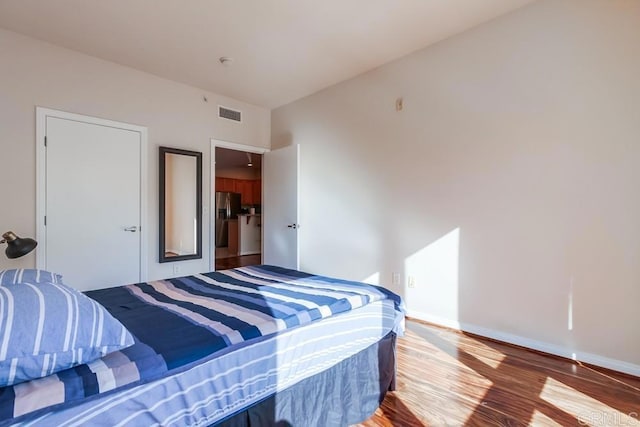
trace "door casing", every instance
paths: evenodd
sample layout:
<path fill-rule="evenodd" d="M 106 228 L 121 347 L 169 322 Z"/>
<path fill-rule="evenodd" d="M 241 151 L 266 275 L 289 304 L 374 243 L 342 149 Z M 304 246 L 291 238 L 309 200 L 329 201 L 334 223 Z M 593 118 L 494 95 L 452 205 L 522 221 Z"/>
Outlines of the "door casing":
<path fill-rule="evenodd" d="M 209 264 L 210 271 L 215 271 L 215 208 L 215 194 L 216 190 L 215 186 L 216 166 L 215 151 L 216 147 L 252 153 L 263 155 L 271 150 L 270 149 L 248 145 L 231 142 L 213 138 L 210 141 L 211 152 L 210 159 L 211 157 L 210 172 L 211 190 L 209 196 L 210 200 L 209 213 L 209 218 L 210 222 L 209 226 L 210 234 L 209 239 L 210 247 Z M 264 242 L 264 234 L 261 229 L 261 235 L 262 243 L 261 252 L 263 252 Z M 264 191 L 264 181 L 262 178 L 262 188 Z M 263 173 L 260 177 L 263 178 Z"/>

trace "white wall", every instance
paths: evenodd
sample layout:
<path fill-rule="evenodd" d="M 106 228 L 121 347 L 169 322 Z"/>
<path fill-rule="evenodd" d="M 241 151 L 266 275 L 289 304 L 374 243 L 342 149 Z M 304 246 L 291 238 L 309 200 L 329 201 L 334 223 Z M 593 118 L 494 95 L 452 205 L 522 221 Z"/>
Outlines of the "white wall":
<path fill-rule="evenodd" d="M 210 175 L 210 139 L 215 138 L 228 141 L 262 147 L 270 147 L 270 111 L 211 93 L 38 41 L 0 29 L 0 147 L 0 161 L 2 165 L 2 178 L 0 182 L 0 227 L 2 231 L 11 230 L 22 236 L 35 236 L 35 107 L 40 106 L 145 126 L 149 128 L 148 169 L 148 219 L 149 279 L 172 276 L 172 264 L 158 264 L 158 145 L 203 151 L 203 206 L 209 207 Z M 203 259 L 181 262 L 181 273 L 209 271 L 209 215 L 207 207 L 203 216 Z M 238 124 L 217 118 L 217 104 L 243 110 L 243 124 Z M 0 268 L 31 267 L 35 266 L 35 256 L 31 254 L 18 260 L 8 260 L 0 255 Z"/>
<path fill-rule="evenodd" d="M 570 1 L 551 0 L 539 2 L 392 63 L 272 112 L 272 147 L 301 143 L 301 269 L 353 279 L 377 281 L 403 294 L 412 315 L 463 328 L 618 369 L 640 373 L 640 147 L 640 1 Z M 391 286 L 392 271 L 403 273 L 403 285 Z M 404 97 L 404 111 L 395 112 L 395 99 Z M 408 275 L 415 277 L 416 288 L 406 288 Z"/>

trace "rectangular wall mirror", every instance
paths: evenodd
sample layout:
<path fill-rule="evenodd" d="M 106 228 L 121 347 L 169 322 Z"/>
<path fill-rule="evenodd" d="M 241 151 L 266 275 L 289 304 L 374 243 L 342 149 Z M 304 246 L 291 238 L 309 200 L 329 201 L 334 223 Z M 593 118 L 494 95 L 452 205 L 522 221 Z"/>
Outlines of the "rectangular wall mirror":
<path fill-rule="evenodd" d="M 164 147 L 159 147 L 159 263 L 202 258 L 202 153 L 193 151 Z"/>

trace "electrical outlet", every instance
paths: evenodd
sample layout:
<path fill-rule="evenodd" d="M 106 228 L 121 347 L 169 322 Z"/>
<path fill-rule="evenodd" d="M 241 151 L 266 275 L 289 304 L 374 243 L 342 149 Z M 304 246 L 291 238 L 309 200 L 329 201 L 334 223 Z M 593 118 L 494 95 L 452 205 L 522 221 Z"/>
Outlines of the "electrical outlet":
<path fill-rule="evenodd" d="M 181 273 L 181 270 L 180 265 L 176 264 L 174 264 L 173 267 L 173 274 L 176 275 L 177 275 Z"/>
<path fill-rule="evenodd" d="M 399 286 L 400 284 L 400 274 L 397 272 L 393 272 L 392 275 L 392 285 Z"/>
<path fill-rule="evenodd" d="M 415 277 L 413 276 L 409 276 L 408 279 L 408 287 L 411 288 L 415 288 Z"/>

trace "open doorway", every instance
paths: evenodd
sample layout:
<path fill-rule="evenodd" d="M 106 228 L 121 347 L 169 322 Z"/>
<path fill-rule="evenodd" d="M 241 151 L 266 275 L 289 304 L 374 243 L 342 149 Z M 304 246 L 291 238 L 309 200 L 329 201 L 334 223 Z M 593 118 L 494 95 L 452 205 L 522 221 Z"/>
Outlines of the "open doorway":
<path fill-rule="evenodd" d="M 261 264 L 262 260 L 262 153 L 267 150 L 244 151 L 242 146 L 227 143 L 223 144 L 212 144 L 214 163 L 212 204 L 211 226 L 213 233 L 212 263 L 216 271 L 243 266 Z"/>

